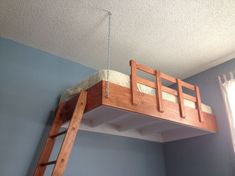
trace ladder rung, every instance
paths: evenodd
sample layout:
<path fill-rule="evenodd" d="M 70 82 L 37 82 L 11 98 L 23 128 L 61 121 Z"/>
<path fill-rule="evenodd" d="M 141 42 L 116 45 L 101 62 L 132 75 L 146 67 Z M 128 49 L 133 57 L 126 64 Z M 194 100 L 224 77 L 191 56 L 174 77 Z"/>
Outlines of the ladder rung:
<path fill-rule="evenodd" d="M 61 135 L 65 134 L 67 131 L 68 130 L 64 130 L 64 131 L 58 133 L 54 135 L 49 136 L 52 138 L 54 138 Z"/>
<path fill-rule="evenodd" d="M 56 163 L 56 159 L 55 161 L 50 161 L 45 163 L 41 163 L 40 166 L 42 166 L 51 165 Z"/>

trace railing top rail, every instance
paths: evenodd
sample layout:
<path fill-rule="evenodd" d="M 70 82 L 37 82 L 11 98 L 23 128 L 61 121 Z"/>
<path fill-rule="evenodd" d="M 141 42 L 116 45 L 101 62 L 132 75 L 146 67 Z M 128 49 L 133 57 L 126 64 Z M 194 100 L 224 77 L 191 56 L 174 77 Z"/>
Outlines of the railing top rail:
<path fill-rule="evenodd" d="M 135 64 L 136 69 L 144 72 L 155 76 L 157 71 L 159 70 L 156 70 L 150 67 L 146 66 L 142 64 L 138 64 L 135 60 L 130 60 L 130 65 L 132 68 Z M 160 75 L 159 73 L 161 79 L 168 81 L 172 83 L 177 83 L 177 78 L 174 77 L 169 75 L 162 72 L 160 72 Z M 191 84 L 181 80 L 182 86 L 183 87 L 184 87 L 191 90 L 196 91 L 195 85 Z"/>

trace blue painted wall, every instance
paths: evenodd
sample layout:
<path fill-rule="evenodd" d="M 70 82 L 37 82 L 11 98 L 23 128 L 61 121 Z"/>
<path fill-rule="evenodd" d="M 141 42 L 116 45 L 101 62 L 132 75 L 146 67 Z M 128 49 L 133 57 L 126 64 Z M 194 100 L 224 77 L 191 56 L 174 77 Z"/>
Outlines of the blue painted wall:
<path fill-rule="evenodd" d="M 0 176 L 31 176 L 43 141 L 49 125 L 53 117 L 53 110 L 56 106 L 60 94 L 67 88 L 77 83 L 86 76 L 95 72 L 95 70 L 76 63 L 71 62 L 44 52 L 14 42 L 6 39 L 0 38 L 0 143 Z M 127 138 L 85 132 L 81 132 L 76 142 L 68 168 L 65 175 L 95 176 L 118 176 L 122 175 L 135 176 L 165 176 L 165 171 L 163 149 L 161 144 L 154 143 Z"/>
<path fill-rule="evenodd" d="M 175 142 L 170 142 L 165 144 L 164 147 L 166 163 L 167 172 L 167 176 L 235 176 L 235 155 L 232 148 L 231 138 L 229 130 L 228 121 L 225 110 L 222 97 L 219 86 L 217 76 L 228 72 L 235 69 L 235 59 L 218 66 L 201 73 L 190 78 L 186 80 L 199 86 L 201 91 L 202 101 L 212 107 L 214 112 L 217 117 L 219 132 L 213 135 L 204 136 Z"/>

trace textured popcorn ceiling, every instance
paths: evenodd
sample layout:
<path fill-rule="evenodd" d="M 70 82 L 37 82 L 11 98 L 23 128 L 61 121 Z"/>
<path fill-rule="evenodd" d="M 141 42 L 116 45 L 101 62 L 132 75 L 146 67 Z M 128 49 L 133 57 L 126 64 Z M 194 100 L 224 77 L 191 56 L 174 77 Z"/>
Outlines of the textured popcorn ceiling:
<path fill-rule="evenodd" d="M 81 1 L 77 0 L 0 0 L 0 36 L 12 39 L 25 44 L 63 57 L 98 69 L 105 67 L 105 63 L 107 50 L 107 14 L 102 9 L 108 9 L 112 11 L 112 39 L 111 44 L 112 68 L 127 73 L 129 72 L 128 61 L 131 58 L 135 58 L 140 62 L 151 66 L 178 77 L 183 78 L 187 77 L 218 64 L 235 57 L 235 1 L 233 0 L 167 0 L 131 0 L 127 1 L 123 0 L 94 0 L 90 1 L 86 0 Z"/>

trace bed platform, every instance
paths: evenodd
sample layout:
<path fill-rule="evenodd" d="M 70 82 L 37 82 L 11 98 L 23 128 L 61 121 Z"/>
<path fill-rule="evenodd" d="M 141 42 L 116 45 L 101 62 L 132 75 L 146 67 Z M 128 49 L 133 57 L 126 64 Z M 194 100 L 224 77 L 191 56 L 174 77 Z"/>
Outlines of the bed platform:
<path fill-rule="evenodd" d="M 76 86 L 66 91 L 62 97 L 57 110 L 56 115 L 43 150 L 37 164 L 35 171 L 34 176 L 43 176 L 47 166 L 54 165 L 51 176 L 63 176 L 76 136 L 78 129 L 109 134 L 124 136 L 146 140 L 161 142 L 166 142 L 208 134 L 217 132 L 216 122 L 215 118 L 210 107 L 201 103 L 199 88 L 196 86 L 170 76 L 153 69 L 137 63 L 133 60 L 130 61 L 131 71 L 131 75 L 129 76 L 115 71 L 107 70 L 100 71 L 96 74 L 83 81 Z M 57 136 L 65 135 L 56 160 L 54 161 L 49 161 Z M 138 70 L 153 76 L 154 81 L 142 78 L 137 75 Z M 172 82 L 173 86 L 168 87 L 163 85 L 164 81 Z M 190 95 L 184 92 L 185 88 L 191 90 Z M 61 126 L 67 128 L 61 131 Z M 176 90 L 171 88 L 176 86 Z"/>
<path fill-rule="evenodd" d="M 185 82 L 140 64 L 138 64 L 133 60 L 130 61 L 131 71 L 131 76 L 110 70 L 102 70 L 91 76 L 76 86 L 67 90 L 60 100 L 65 102 L 66 113 L 72 113 L 81 89 L 87 89 L 87 104 L 84 117 L 80 129 L 82 130 L 110 134 L 160 142 L 166 142 L 203 135 L 213 133 L 217 131 L 215 118 L 210 107 L 201 103 L 199 89 L 197 86 Z M 142 78 L 137 75 L 137 70 L 147 73 L 155 77 L 155 82 Z M 162 84 L 162 83 L 165 80 L 177 85 L 177 90 L 173 89 Z M 187 94 L 182 91 L 186 88 L 194 92 L 194 96 Z M 109 81 L 107 85 L 107 74 L 109 74 Z"/>

